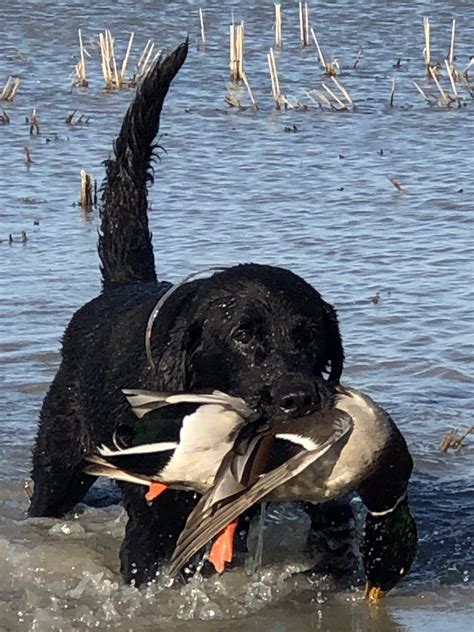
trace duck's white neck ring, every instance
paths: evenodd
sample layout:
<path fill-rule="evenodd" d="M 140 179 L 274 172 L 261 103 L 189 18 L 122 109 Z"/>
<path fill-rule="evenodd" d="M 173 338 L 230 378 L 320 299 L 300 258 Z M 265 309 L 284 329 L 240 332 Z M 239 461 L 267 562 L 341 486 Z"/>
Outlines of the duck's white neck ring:
<path fill-rule="evenodd" d="M 379 517 L 387 515 L 393 512 L 406 497 L 406 493 L 404 493 L 396 502 L 392 508 L 383 511 L 377 512 L 368 510 L 370 514 L 375 517 Z"/>

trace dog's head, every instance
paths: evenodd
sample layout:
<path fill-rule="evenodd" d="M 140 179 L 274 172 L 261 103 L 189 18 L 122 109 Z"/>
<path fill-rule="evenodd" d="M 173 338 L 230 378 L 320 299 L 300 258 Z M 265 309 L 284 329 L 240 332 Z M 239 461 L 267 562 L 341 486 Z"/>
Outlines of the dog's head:
<path fill-rule="evenodd" d="M 271 415 L 282 414 L 290 418 L 318 409 L 329 392 L 322 374 L 329 372 L 327 383 L 336 385 L 342 372 L 343 350 L 335 311 L 308 283 L 288 270 L 264 265 L 246 264 L 226 269 L 205 280 L 194 281 L 179 287 L 161 308 L 153 334 L 154 356 L 158 355 L 158 372 L 164 381 L 161 387 L 171 389 L 217 389 L 242 397 L 251 405 Z"/>

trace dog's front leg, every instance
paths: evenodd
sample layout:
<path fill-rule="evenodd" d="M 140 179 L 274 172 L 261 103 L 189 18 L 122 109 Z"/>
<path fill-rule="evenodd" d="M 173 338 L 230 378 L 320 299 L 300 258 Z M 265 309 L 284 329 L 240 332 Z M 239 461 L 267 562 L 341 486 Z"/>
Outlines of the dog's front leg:
<path fill-rule="evenodd" d="M 81 407 L 76 395 L 80 390 L 75 369 L 64 360 L 44 400 L 37 436 L 33 453 L 33 462 L 32 477 L 34 485 L 34 491 L 28 512 L 31 517 L 61 517 L 73 509 L 76 504 L 80 502 L 96 478 L 83 473 L 84 464 L 83 459 L 84 454 L 89 448 L 89 439 L 88 426 L 85 415 L 81 415 Z"/>
<path fill-rule="evenodd" d="M 150 504 L 144 498 L 145 491 L 144 487 L 130 484 L 123 484 L 124 504 L 129 517 L 120 553 L 121 563 L 121 574 L 126 582 L 139 586 L 155 580 L 159 573 L 166 572 L 167 563 L 173 551 L 178 537 L 185 524 L 187 518 L 197 501 L 197 495 L 192 493 L 170 490 L 163 493 Z"/>

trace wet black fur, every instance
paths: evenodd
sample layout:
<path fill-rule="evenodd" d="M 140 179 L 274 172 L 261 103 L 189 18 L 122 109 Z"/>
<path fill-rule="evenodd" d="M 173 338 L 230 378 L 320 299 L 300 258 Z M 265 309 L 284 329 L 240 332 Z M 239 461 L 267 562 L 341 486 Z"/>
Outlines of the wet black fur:
<path fill-rule="evenodd" d="M 120 389 L 141 388 L 166 390 L 219 389 L 237 395 L 270 414 L 281 410 L 281 402 L 303 391 L 307 408 L 315 409 L 322 403 L 318 383 L 329 366 L 331 383 L 337 383 L 342 370 L 343 354 L 335 312 L 310 285 L 293 273 L 277 267 L 249 264 L 232 267 L 205 280 L 196 280 L 181 287 L 164 306 L 153 329 L 152 348 L 156 371 L 149 366 L 145 352 L 145 330 L 150 313 L 169 283 L 157 281 L 147 217 L 147 184 L 150 180 L 150 163 L 162 105 L 169 86 L 187 56 L 187 44 L 182 45 L 152 71 L 142 84 L 124 120 L 113 158 L 107 162 L 99 250 L 103 279 L 103 292 L 76 312 L 65 332 L 60 367 L 44 401 L 33 456 L 34 491 L 29 512 L 31 516 L 63 516 L 79 502 L 95 479 L 83 474 L 83 455 L 102 442 L 109 442 L 115 427 L 122 423 L 132 424 L 136 421 Z M 170 555 L 177 537 L 195 501 L 192 493 L 166 491 L 150 507 L 144 499 L 144 487 L 122 484 L 124 501 L 129 518 L 121 551 L 121 568 L 124 579 L 140 584 L 154 578 L 161 562 Z"/>

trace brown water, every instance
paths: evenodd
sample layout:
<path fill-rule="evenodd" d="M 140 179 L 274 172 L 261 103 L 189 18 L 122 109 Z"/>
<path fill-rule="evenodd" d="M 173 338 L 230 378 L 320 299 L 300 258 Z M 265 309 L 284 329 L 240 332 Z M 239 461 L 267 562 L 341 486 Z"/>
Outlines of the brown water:
<path fill-rule="evenodd" d="M 310 2 L 312 20 L 326 54 L 337 57 L 344 70 L 341 78 L 359 107 L 351 113 L 320 112 L 303 93 L 321 83 L 315 49 L 299 49 L 296 3 L 283 4 L 284 49 L 276 54 L 283 92 L 308 104 L 309 111 L 274 112 L 265 57 L 272 40 L 272 3 L 247 0 L 234 5 L 235 18 L 246 22 L 246 71 L 260 107 L 259 112 L 230 110 L 223 101 L 228 73 L 227 41 L 231 7 L 221 2 L 151 1 L 103 3 L 15 0 L 2 7 L 0 30 L 0 82 L 15 73 L 23 80 L 12 104 L 3 104 L 12 121 L 0 128 L 0 264 L 1 467 L 0 478 L 0 630 L 190 630 L 408 630 L 472 630 L 474 501 L 472 438 L 463 452 L 440 454 L 437 445 L 447 429 L 472 424 L 473 203 L 474 129 L 472 100 L 459 109 L 428 108 L 414 88 L 413 80 L 424 82 L 422 16 L 431 16 L 433 57 L 442 60 L 448 51 L 452 16 L 457 20 L 457 65 L 462 70 L 474 52 L 474 6 L 473 2 Z M 70 520 L 25 520 L 27 501 L 18 481 L 28 475 L 30 453 L 40 403 L 57 367 L 60 336 L 73 311 L 98 292 L 97 212 L 85 216 L 77 205 L 80 169 L 84 168 L 100 181 L 108 152 L 132 93 L 104 93 L 96 49 L 91 51 L 89 89 L 71 91 L 68 76 L 78 59 L 77 28 L 82 28 L 87 43 L 106 27 L 113 31 L 121 58 L 131 29 L 136 32 L 135 53 L 150 38 L 167 50 L 189 33 L 193 43 L 199 31 L 198 6 L 205 10 L 208 45 L 204 53 L 193 48 L 166 101 L 160 142 L 168 151 L 156 167 L 151 219 L 160 278 L 173 280 L 212 264 L 256 261 L 289 267 L 312 282 L 339 310 L 347 356 L 345 381 L 370 393 L 389 409 L 408 439 L 417 466 L 410 494 L 420 530 L 420 551 L 412 572 L 379 608 L 367 608 L 358 589 L 340 588 L 327 576 L 310 581 L 294 574 L 290 562 L 272 564 L 256 578 L 239 571 L 174 590 L 161 586 L 140 591 L 122 584 L 118 571 L 118 552 L 125 521 L 120 505 L 82 506 Z M 74 109 L 91 117 L 88 125 L 66 126 L 64 117 Z M 36 106 L 42 134 L 30 138 L 25 120 Z M 398 80 L 394 108 L 388 106 L 392 75 Z M 29 145 L 34 164 L 25 167 L 23 145 Z M 387 177 L 398 179 L 408 193 L 397 192 Z M 360 47 L 364 53 L 356 69 L 350 69 Z M 27 231 L 28 241 L 20 244 L 21 230 Z M 403 61 L 400 70 L 392 67 L 398 57 Z"/>

